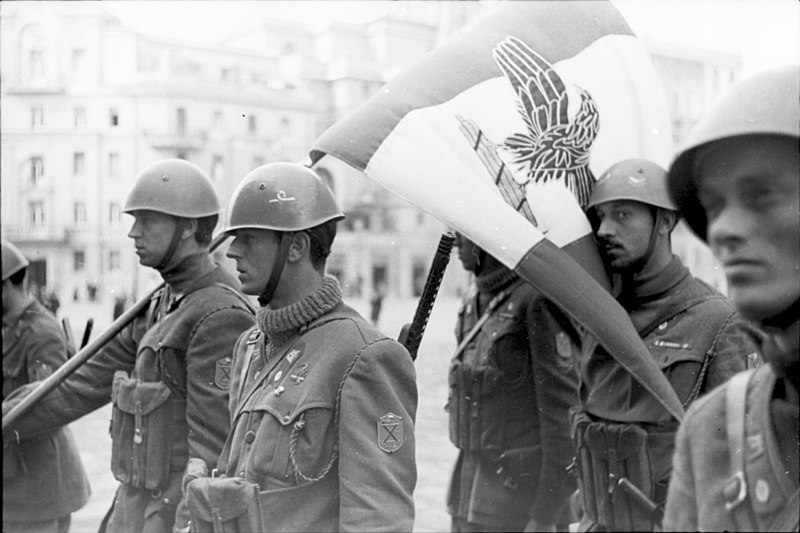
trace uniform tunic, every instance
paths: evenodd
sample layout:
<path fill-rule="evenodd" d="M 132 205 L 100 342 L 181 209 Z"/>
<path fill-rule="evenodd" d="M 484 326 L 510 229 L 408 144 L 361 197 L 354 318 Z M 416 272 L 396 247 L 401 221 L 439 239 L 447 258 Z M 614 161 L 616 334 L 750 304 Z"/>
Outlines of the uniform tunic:
<path fill-rule="evenodd" d="M 566 469 L 572 458 L 568 410 L 577 403 L 577 372 L 572 363 L 577 350 L 578 336 L 565 315 L 532 287 L 509 273 L 504 283 L 468 294 L 459 312 L 456 336 L 460 344 L 486 311 L 488 317 L 473 338 L 451 364 L 449 410 L 451 440 L 460 450 L 449 491 L 448 508 L 453 517 L 484 526 L 521 530 L 532 516 L 541 522 L 556 524 L 568 498 L 575 489 L 575 482 Z M 518 460 L 507 460 L 508 452 Z M 487 308 L 493 299 L 495 308 Z"/>
<path fill-rule="evenodd" d="M 749 325 L 741 318 L 727 299 L 702 281 L 693 277 L 675 255 L 672 262 L 663 270 L 647 278 L 635 278 L 618 297 L 657 363 L 685 406 L 737 373 L 758 363 L 757 348 L 748 332 Z M 648 433 L 648 444 L 653 481 L 660 484 L 653 498 L 662 503 L 666 495 L 677 424 L 651 395 L 597 343 L 583 346 L 591 350 L 581 367 L 580 405 L 593 419 L 624 423 L 641 423 Z"/>
<path fill-rule="evenodd" d="M 408 353 L 400 344 L 385 337 L 355 311 L 341 302 L 341 293 L 334 278 L 328 277 L 322 289 L 311 298 L 271 312 L 282 317 L 242 335 L 236 348 L 233 395 L 237 393 L 232 432 L 220 457 L 219 471 L 228 477 L 239 477 L 258 485 L 263 513 L 263 531 L 411 531 L 414 517 L 413 491 L 416 481 L 414 427 L 417 399 L 414 365 Z M 272 342 L 265 342 L 264 330 Z"/>
<path fill-rule="evenodd" d="M 727 384 L 718 388 L 692 406 L 678 432 L 672 479 L 670 484 L 663 528 L 668 531 L 735 531 L 750 530 L 757 527 L 760 532 L 774 530 L 770 526 L 787 505 L 792 495 L 800 486 L 798 478 L 798 454 L 800 449 L 797 392 L 787 394 L 789 386 L 784 379 L 777 378 L 770 365 L 762 365 L 748 382 L 745 448 L 745 478 L 747 482 L 747 497 L 740 505 L 743 518 L 726 510 L 726 489 L 733 475 L 728 441 L 726 403 Z M 798 358 L 797 333 L 795 325 L 794 358 Z"/>
<path fill-rule="evenodd" d="M 23 441 L 19 444 L 13 443 L 4 446 L 3 489 L 3 520 L 16 522 L 41 521 L 56 519 L 66 516 L 84 506 L 90 494 L 89 485 L 70 428 L 63 427 Z M 3 399 L 21 386 L 45 378 L 64 363 L 73 352 L 55 318 L 39 302 L 33 301 L 22 313 L 14 324 L 3 328 Z"/>
<path fill-rule="evenodd" d="M 31 436 L 68 423 L 107 404 L 114 394 L 112 428 L 112 471 L 121 483 L 107 529 L 114 532 L 171 531 L 178 507 L 183 507 L 181 482 L 188 460 L 193 458 L 214 466 L 230 426 L 227 406 L 232 349 L 239 335 L 253 323 L 253 316 L 242 296 L 234 289 L 238 284 L 229 273 L 212 263 L 207 253 L 190 256 L 172 271 L 164 274 L 168 289 L 156 295 L 148 312 L 141 315 L 31 410 L 16 428 L 21 436 Z M 157 464 L 144 465 L 136 449 L 143 443 L 160 450 Z M 170 414 L 170 421 L 159 425 L 147 418 L 149 409 L 163 406 Z M 156 487 L 150 487 L 145 468 L 164 472 L 165 480 Z M 136 416 L 124 416 L 121 411 L 127 401 L 145 405 Z M 179 512 L 178 527 L 187 525 L 189 513 Z M 155 454 L 149 448 L 144 455 L 153 461 Z M 159 429 L 146 433 L 151 426 Z"/>

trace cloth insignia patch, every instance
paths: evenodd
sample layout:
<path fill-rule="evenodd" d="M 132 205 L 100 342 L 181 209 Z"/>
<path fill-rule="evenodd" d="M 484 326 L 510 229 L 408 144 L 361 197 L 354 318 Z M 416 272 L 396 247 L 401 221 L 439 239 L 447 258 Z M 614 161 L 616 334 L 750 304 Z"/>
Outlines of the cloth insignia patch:
<path fill-rule="evenodd" d="M 216 386 L 224 390 L 228 390 L 230 386 L 230 379 L 232 360 L 229 356 L 216 362 L 215 379 Z"/>
<path fill-rule="evenodd" d="M 567 371 L 571 369 L 573 365 L 572 345 L 570 339 L 564 331 L 557 333 L 555 340 L 556 342 L 557 363 L 560 369 L 564 371 Z"/>
<path fill-rule="evenodd" d="M 402 447 L 404 440 L 402 417 L 401 417 L 390 412 L 377 419 L 377 442 L 380 449 L 388 453 L 392 453 L 398 450 Z"/>

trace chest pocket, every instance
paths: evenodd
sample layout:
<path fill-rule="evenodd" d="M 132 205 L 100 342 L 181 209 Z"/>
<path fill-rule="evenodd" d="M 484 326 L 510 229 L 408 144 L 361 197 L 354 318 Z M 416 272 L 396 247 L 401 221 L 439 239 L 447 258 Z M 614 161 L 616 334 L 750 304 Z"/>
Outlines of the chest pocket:
<path fill-rule="evenodd" d="M 244 435 L 245 443 L 249 439 L 254 441 L 248 466 L 281 486 L 299 485 L 324 478 L 332 468 L 338 456 L 338 431 L 334 404 L 324 400 L 315 395 L 310 398 L 305 389 L 288 382 L 282 385 L 271 383 L 265 386 L 265 391 L 254 405 L 254 410 L 259 411 L 263 417 L 257 433 L 252 436 Z"/>
<path fill-rule="evenodd" d="M 171 447 L 173 432 L 185 430 L 185 400 L 178 398 L 171 399 L 171 391 L 163 382 L 144 382 L 129 378 L 124 371 L 116 371 L 112 392 L 112 419 L 111 428 L 112 446 L 111 469 L 115 478 L 122 483 L 151 490 L 165 489 L 168 482 L 173 456 Z M 176 458 L 176 462 L 185 464 L 185 458 Z"/>
<path fill-rule="evenodd" d="M 703 369 L 706 362 L 705 344 L 701 340 L 685 331 L 677 331 L 684 328 L 670 328 L 668 323 L 664 323 L 657 327 L 653 333 L 646 338 L 646 343 L 652 355 L 672 386 L 684 406 L 688 405 L 698 394 Z"/>

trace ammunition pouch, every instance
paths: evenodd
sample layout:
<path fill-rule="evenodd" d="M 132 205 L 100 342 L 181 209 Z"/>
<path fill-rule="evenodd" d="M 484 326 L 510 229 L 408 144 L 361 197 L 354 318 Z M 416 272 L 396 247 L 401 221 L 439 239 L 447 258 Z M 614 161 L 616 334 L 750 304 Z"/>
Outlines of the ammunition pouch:
<path fill-rule="evenodd" d="M 501 453 L 497 461 L 498 465 L 497 474 L 504 477 L 503 485 L 512 489 L 516 489 L 520 483 L 531 482 L 537 480 L 540 473 L 541 463 L 540 454 L 538 448 L 530 447 L 507 450 Z"/>
<path fill-rule="evenodd" d="M 473 367 L 456 360 L 451 365 L 449 376 L 450 393 L 448 402 L 449 420 L 449 437 L 454 446 L 465 452 L 478 453 L 495 459 L 506 450 L 521 448 L 527 443 L 534 428 L 530 413 L 535 408 L 532 398 L 531 384 L 527 376 L 507 376 L 499 369 L 490 365 Z"/>
<path fill-rule="evenodd" d="M 648 443 L 648 434 L 642 427 L 632 424 L 622 424 L 594 421 L 584 412 L 573 413 L 572 427 L 579 477 L 579 485 L 585 512 L 592 521 L 611 531 L 653 531 L 660 523 L 662 507 L 653 501 L 657 499 L 657 484 L 653 477 L 653 470 Z"/>
<path fill-rule="evenodd" d="M 111 469 L 114 476 L 121 483 L 150 490 L 162 490 L 167 487 L 171 470 L 179 471 L 184 468 L 187 458 L 181 451 L 185 449 L 185 444 L 173 451 L 173 440 L 178 434 L 183 442 L 188 429 L 185 419 L 185 398 L 171 398 L 170 389 L 163 382 L 143 382 L 129 378 L 124 371 L 116 371 L 112 389 L 112 413 L 111 428 L 112 446 Z"/>
<path fill-rule="evenodd" d="M 187 485 L 186 491 L 187 503 L 191 512 L 191 531 L 195 533 L 210 533 L 257 532 L 263 530 L 262 516 L 258 485 L 238 478 L 199 478 L 192 481 Z"/>

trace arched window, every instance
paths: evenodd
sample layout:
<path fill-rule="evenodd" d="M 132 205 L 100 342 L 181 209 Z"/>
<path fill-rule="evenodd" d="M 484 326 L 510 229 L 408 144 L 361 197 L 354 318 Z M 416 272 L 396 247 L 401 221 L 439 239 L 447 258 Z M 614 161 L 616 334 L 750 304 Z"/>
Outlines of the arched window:
<path fill-rule="evenodd" d="M 18 64 L 20 69 L 19 75 L 21 80 L 31 82 L 40 81 L 44 79 L 46 70 L 45 65 L 45 56 L 46 34 L 44 27 L 38 24 L 30 24 L 21 31 L 19 37 L 19 60 Z"/>

